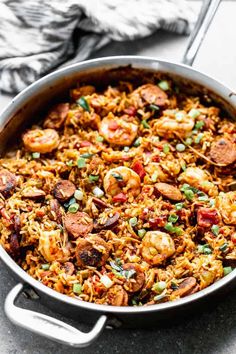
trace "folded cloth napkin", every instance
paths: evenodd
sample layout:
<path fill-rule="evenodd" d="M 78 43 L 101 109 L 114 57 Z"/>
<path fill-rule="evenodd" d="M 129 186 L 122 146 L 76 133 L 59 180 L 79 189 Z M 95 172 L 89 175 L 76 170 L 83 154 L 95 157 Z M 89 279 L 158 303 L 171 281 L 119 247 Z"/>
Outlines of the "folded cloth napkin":
<path fill-rule="evenodd" d="M 62 65 L 87 59 L 90 54 L 113 40 L 117 41 L 130 40 L 147 36 L 151 34 L 159 28 L 181 34 L 188 34 L 195 20 L 195 15 L 188 2 L 183 0 L 51 0 L 1 0 L 0 5 L 0 89 L 5 92 L 12 93 L 18 92 L 45 74 Z"/>

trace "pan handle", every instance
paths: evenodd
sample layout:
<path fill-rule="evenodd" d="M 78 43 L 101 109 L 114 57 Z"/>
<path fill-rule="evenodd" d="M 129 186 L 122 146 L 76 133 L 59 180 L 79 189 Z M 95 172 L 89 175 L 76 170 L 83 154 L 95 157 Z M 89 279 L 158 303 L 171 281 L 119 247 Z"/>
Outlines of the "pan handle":
<path fill-rule="evenodd" d="M 85 347 L 91 344 L 101 333 L 104 327 L 107 320 L 107 316 L 102 315 L 98 320 L 91 331 L 87 333 L 82 332 L 75 328 L 61 321 L 43 314 L 29 310 L 23 309 L 18 307 L 14 304 L 24 287 L 23 284 L 19 283 L 13 288 L 7 296 L 5 302 L 5 312 L 8 318 L 15 324 L 19 326 L 55 341 L 64 344 L 79 348 Z"/>
<path fill-rule="evenodd" d="M 221 0 L 203 0 L 202 8 L 201 8 L 199 16 L 194 28 L 190 36 L 188 44 L 184 55 L 182 59 L 182 63 L 187 65 L 192 66 L 198 51 L 210 25 L 213 19 Z"/>

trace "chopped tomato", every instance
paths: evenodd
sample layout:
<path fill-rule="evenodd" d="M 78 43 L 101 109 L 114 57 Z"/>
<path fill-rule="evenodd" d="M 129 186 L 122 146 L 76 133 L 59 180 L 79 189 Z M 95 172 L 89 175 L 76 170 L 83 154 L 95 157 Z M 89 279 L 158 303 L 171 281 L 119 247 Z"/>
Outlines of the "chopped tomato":
<path fill-rule="evenodd" d="M 88 141 L 84 141 L 80 142 L 80 147 L 87 147 L 93 145 Z"/>
<path fill-rule="evenodd" d="M 137 109 L 133 106 L 131 106 L 127 108 L 124 110 L 124 113 L 128 114 L 130 116 L 135 116 L 137 112 Z"/>
<path fill-rule="evenodd" d="M 112 130 L 117 130 L 119 126 L 117 122 L 115 121 L 110 121 L 109 124 L 109 129 Z"/>
<path fill-rule="evenodd" d="M 126 202 L 127 198 L 125 194 L 124 193 L 121 193 L 117 194 L 117 195 L 113 197 L 113 202 Z"/>
<path fill-rule="evenodd" d="M 236 233 L 233 233 L 231 236 L 231 240 L 235 245 L 236 243 Z"/>
<path fill-rule="evenodd" d="M 217 210 L 209 208 L 199 208 L 197 211 L 197 221 L 198 225 L 205 228 L 210 227 L 219 223 L 220 220 L 218 215 Z"/>
<path fill-rule="evenodd" d="M 160 162 L 160 156 L 159 155 L 155 155 L 153 156 L 152 157 L 152 161 L 155 162 Z"/>
<path fill-rule="evenodd" d="M 135 161 L 132 165 L 131 167 L 140 177 L 142 179 L 145 177 L 146 173 L 144 169 L 143 164 L 139 161 Z"/>

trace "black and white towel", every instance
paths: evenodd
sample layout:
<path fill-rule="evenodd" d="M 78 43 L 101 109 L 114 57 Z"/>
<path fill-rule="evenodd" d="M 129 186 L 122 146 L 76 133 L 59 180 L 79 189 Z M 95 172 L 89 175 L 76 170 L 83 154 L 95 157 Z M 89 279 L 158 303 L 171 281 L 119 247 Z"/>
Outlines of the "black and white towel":
<path fill-rule="evenodd" d="M 184 0 L 0 0 L 0 90 L 4 92 L 13 93 L 19 92 L 28 85 L 47 73 L 62 65 L 87 59 L 91 53 L 112 41 L 132 40 L 150 35 L 159 28 L 181 34 L 188 34 L 194 22 L 196 17 L 188 2 Z"/>

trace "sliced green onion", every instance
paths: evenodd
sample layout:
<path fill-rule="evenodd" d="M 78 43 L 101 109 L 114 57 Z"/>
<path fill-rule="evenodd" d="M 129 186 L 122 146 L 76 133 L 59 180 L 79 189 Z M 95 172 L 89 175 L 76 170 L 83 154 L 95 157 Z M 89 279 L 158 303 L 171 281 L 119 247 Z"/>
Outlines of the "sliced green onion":
<path fill-rule="evenodd" d="M 220 251 L 225 252 L 228 250 L 228 243 L 227 242 L 225 243 L 221 246 L 219 247 Z"/>
<path fill-rule="evenodd" d="M 129 151 L 129 147 L 127 146 L 125 146 L 124 149 L 125 152 L 128 152 Z"/>
<path fill-rule="evenodd" d="M 113 281 L 106 275 L 102 275 L 100 279 L 101 283 L 107 288 L 109 288 L 113 285 Z"/>
<path fill-rule="evenodd" d="M 200 114 L 199 110 L 198 110 L 194 108 L 193 108 L 189 111 L 188 115 L 192 118 L 194 119 L 198 117 Z"/>
<path fill-rule="evenodd" d="M 176 146 L 176 150 L 179 152 L 181 152 L 185 151 L 186 148 L 184 144 L 178 143 Z"/>
<path fill-rule="evenodd" d="M 225 276 L 232 272 L 233 271 L 232 267 L 228 266 L 230 267 L 225 267 L 223 268 L 224 274 Z"/>
<path fill-rule="evenodd" d="M 42 264 L 41 268 L 44 270 L 48 270 L 50 268 L 50 264 Z"/>
<path fill-rule="evenodd" d="M 167 285 L 165 281 L 160 281 L 156 283 L 155 283 L 152 288 L 153 291 L 159 294 L 163 292 L 166 288 Z"/>
<path fill-rule="evenodd" d="M 194 192 L 190 189 L 186 189 L 184 192 L 186 199 L 190 201 L 194 198 Z"/>
<path fill-rule="evenodd" d="M 123 181 L 123 177 L 119 174 L 114 172 L 110 174 L 118 181 Z"/>
<path fill-rule="evenodd" d="M 74 194 L 75 199 L 81 201 L 83 200 L 83 192 L 80 190 L 76 190 Z"/>
<path fill-rule="evenodd" d="M 141 142 L 141 138 L 140 137 L 138 138 L 134 141 L 133 146 L 136 147 L 140 146 Z"/>
<path fill-rule="evenodd" d="M 185 117 L 185 113 L 183 112 L 177 112 L 175 115 L 175 117 L 178 122 L 182 122 Z"/>
<path fill-rule="evenodd" d="M 186 169 L 186 163 L 183 161 L 181 161 L 180 164 L 183 171 L 187 170 Z"/>
<path fill-rule="evenodd" d="M 207 244 L 203 245 L 198 245 L 197 250 L 199 253 L 208 254 L 212 254 L 212 251 L 209 245 Z"/>
<path fill-rule="evenodd" d="M 191 145 L 193 141 L 192 138 L 187 138 L 185 141 L 186 146 L 187 145 Z"/>
<path fill-rule="evenodd" d="M 180 227 L 174 227 L 172 232 L 179 236 L 180 235 L 182 235 L 183 231 L 184 230 Z"/>
<path fill-rule="evenodd" d="M 209 203 L 211 207 L 215 206 L 215 199 L 211 199 L 210 198 Z"/>
<path fill-rule="evenodd" d="M 79 204 L 78 203 L 74 203 L 72 204 L 68 207 L 68 211 L 71 213 L 76 213 L 79 209 Z"/>
<path fill-rule="evenodd" d="M 72 204 L 76 203 L 76 200 L 73 196 L 68 202 L 64 203 L 64 207 L 67 208 Z"/>
<path fill-rule="evenodd" d="M 32 158 L 36 159 L 40 158 L 40 153 L 38 152 L 33 152 L 32 154 Z"/>
<path fill-rule="evenodd" d="M 90 158 L 95 154 L 89 153 L 85 153 L 81 155 L 80 156 L 80 157 L 86 159 Z"/>
<path fill-rule="evenodd" d="M 174 227 L 172 223 L 173 222 L 167 222 L 164 227 L 167 231 L 172 232 L 173 232 Z"/>
<path fill-rule="evenodd" d="M 203 137 L 203 133 L 199 133 L 194 140 L 196 144 L 199 144 L 201 141 Z"/>
<path fill-rule="evenodd" d="M 77 162 L 77 166 L 80 168 L 84 168 L 86 165 L 86 160 L 83 158 L 79 158 Z"/>
<path fill-rule="evenodd" d="M 156 171 L 152 174 L 151 178 L 152 182 L 156 182 L 158 178 L 158 174 L 159 175 L 158 171 Z"/>
<path fill-rule="evenodd" d="M 76 284 L 73 284 L 73 292 L 77 294 L 81 294 L 82 290 L 82 285 L 78 283 L 74 283 Z"/>
<path fill-rule="evenodd" d="M 96 197 L 101 198 L 104 194 L 103 190 L 102 190 L 98 187 L 96 186 L 95 188 L 94 186 L 93 193 Z"/>
<path fill-rule="evenodd" d="M 211 230 L 212 232 L 216 237 L 219 233 L 219 226 L 217 225 L 212 225 Z"/>
<path fill-rule="evenodd" d="M 153 104 L 151 104 L 150 103 L 149 108 L 155 111 L 159 111 L 160 109 L 157 105 Z"/>
<path fill-rule="evenodd" d="M 144 128 L 149 129 L 150 127 L 146 120 L 142 120 L 141 123 L 142 124 Z"/>
<path fill-rule="evenodd" d="M 66 165 L 70 167 L 74 166 L 73 165 L 73 160 L 70 160 L 66 162 Z"/>
<path fill-rule="evenodd" d="M 204 121 L 197 121 L 194 128 L 197 129 L 201 129 L 204 125 L 205 124 Z"/>
<path fill-rule="evenodd" d="M 96 141 L 99 142 L 103 142 L 104 140 L 105 139 L 101 136 L 97 136 Z"/>
<path fill-rule="evenodd" d="M 76 102 L 76 103 L 82 107 L 85 111 L 90 112 L 90 108 L 88 103 L 86 99 L 82 96 L 82 97 L 79 98 Z"/>
<path fill-rule="evenodd" d="M 129 223 L 131 227 L 135 227 L 136 226 L 138 222 L 137 217 L 133 217 L 129 219 Z"/>
<path fill-rule="evenodd" d="M 89 175 L 89 181 L 91 182 L 95 182 L 99 180 L 99 175 L 91 175 L 93 174 Z"/>
<path fill-rule="evenodd" d="M 156 296 L 152 299 L 155 301 L 159 301 L 166 297 L 168 295 L 165 294 L 161 294 Z"/>
<path fill-rule="evenodd" d="M 177 222 L 179 218 L 178 215 L 174 214 L 171 214 L 168 219 L 169 222 L 176 223 Z"/>
<path fill-rule="evenodd" d="M 141 238 L 143 238 L 145 235 L 147 231 L 145 229 L 142 229 L 138 230 L 138 236 Z"/>
<path fill-rule="evenodd" d="M 198 198 L 199 201 L 208 201 L 209 197 L 208 196 L 204 194 L 205 195 L 200 195 Z"/>
<path fill-rule="evenodd" d="M 177 284 L 176 283 L 172 281 L 171 283 L 171 287 L 170 285 L 171 289 L 176 290 L 179 288 Z"/>
<path fill-rule="evenodd" d="M 169 144 L 164 144 L 163 148 L 163 152 L 166 154 L 168 154 L 170 150 Z"/>
<path fill-rule="evenodd" d="M 169 85 L 168 81 L 164 80 L 163 80 L 159 82 L 158 85 L 161 89 L 165 91 L 169 90 Z"/>
<path fill-rule="evenodd" d="M 176 211 L 177 210 L 181 210 L 183 208 L 184 204 L 185 203 L 176 203 L 175 206 Z"/>

